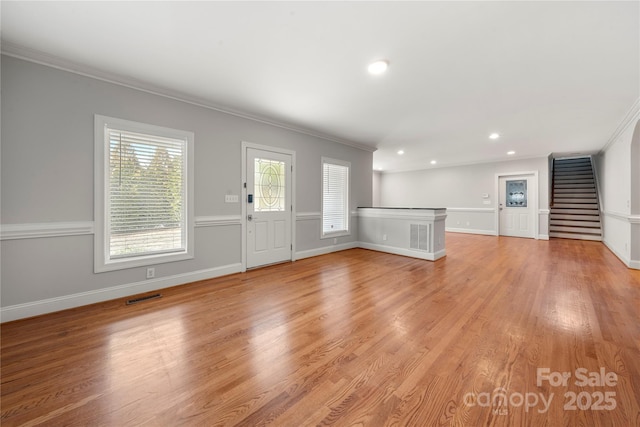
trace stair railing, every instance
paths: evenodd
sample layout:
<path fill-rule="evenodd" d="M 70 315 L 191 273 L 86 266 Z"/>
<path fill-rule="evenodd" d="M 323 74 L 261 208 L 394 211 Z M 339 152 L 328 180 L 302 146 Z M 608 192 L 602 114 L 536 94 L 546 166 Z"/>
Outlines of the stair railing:
<path fill-rule="evenodd" d="M 551 186 L 550 203 L 550 207 L 551 209 L 554 205 L 555 193 L 555 158 L 551 158 L 551 169 L 550 173 L 551 177 Z"/>
<path fill-rule="evenodd" d="M 603 203 L 600 189 L 600 185 L 598 177 L 598 171 L 594 162 L 593 155 L 590 155 L 589 157 L 593 173 L 598 203 L 598 211 L 600 220 L 601 234 L 604 241 L 604 220 Z"/>

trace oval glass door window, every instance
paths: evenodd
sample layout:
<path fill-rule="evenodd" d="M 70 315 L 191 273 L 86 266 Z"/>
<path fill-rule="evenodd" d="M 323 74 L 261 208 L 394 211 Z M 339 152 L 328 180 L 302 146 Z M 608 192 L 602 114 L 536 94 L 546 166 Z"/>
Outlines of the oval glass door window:
<path fill-rule="evenodd" d="M 285 179 L 285 162 L 278 161 L 267 159 L 255 158 L 254 203 L 254 212 L 264 212 L 285 211 L 285 189 L 284 185 Z"/>

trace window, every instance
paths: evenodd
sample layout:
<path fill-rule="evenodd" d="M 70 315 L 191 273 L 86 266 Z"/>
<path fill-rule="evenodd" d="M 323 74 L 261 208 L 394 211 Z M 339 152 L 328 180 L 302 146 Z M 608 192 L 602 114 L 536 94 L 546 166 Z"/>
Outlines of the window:
<path fill-rule="evenodd" d="M 350 163 L 332 159 L 322 158 L 323 189 L 322 196 L 322 237 L 331 237 L 349 234 L 349 185 Z"/>
<path fill-rule="evenodd" d="M 193 169 L 192 165 L 193 133 L 96 115 L 95 120 L 95 213 L 96 219 L 95 242 L 95 271 L 99 272 L 193 258 Z"/>

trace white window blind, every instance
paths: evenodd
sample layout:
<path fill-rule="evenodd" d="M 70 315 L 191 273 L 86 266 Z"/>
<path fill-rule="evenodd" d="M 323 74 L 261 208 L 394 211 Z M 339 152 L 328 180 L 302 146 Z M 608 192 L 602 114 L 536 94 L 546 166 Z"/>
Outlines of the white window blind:
<path fill-rule="evenodd" d="M 192 155 L 193 133 L 96 115 L 96 235 L 95 270 L 98 272 L 193 258 L 193 194 L 192 182 L 193 178 Z"/>
<path fill-rule="evenodd" d="M 323 236 L 334 234 L 347 234 L 349 230 L 349 172 L 350 164 L 346 162 L 334 161 L 336 160 L 323 159 L 323 187 L 322 210 L 322 230 Z"/>
<path fill-rule="evenodd" d="M 109 242 L 109 257 L 113 258 L 181 251 L 185 251 L 186 243 L 184 204 L 185 187 L 184 170 L 184 153 L 186 146 L 186 141 L 107 128 L 110 158 L 108 218 Z"/>

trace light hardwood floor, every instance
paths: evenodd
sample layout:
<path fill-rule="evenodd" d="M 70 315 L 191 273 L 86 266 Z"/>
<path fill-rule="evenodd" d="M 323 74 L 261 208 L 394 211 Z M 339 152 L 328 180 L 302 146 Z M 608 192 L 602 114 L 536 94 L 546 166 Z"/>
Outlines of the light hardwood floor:
<path fill-rule="evenodd" d="M 452 234 L 447 234 L 447 258 L 433 262 L 355 249 L 164 290 L 162 299 L 127 307 L 122 300 L 75 309 L 2 325 L 1 425 L 152 426 L 276 425 L 459 426 L 640 426 L 640 271 L 629 270 L 599 242 L 556 240 L 549 241 Z M 589 372 L 615 372 L 615 385 L 579 387 L 576 370 L 582 368 Z M 571 373 L 566 385 L 537 384 L 537 368 Z M 501 406 L 496 394 L 507 396 L 507 405 Z M 571 410 L 571 393 L 576 393 L 575 410 Z"/>

